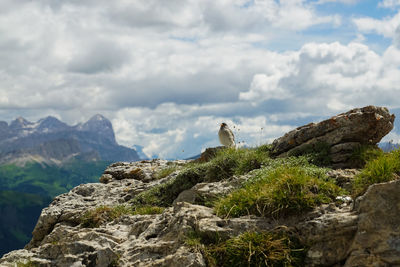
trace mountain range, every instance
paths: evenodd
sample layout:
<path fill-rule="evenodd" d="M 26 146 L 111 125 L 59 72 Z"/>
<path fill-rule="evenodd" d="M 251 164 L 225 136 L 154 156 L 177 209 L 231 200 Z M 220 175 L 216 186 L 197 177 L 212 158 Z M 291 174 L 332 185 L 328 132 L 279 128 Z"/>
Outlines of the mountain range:
<path fill-rule="evenodd" d="M 105 161 L 134 161 L 139 160 L 138 153 L 133 149 L 122 146 L 117 144 L 111 122 L 103 116 L 98 114 L 94 116 L 86 122 L 78 124 L 74 126 L 70 126 L 51 116 L 45 118 L 33 123 L 21 117 L 17 118 L 8 125 L 7 122 L 0 121 L 0 164 L 10 163 L 23 164 L 27 162 L 34 162 L 59 164 L 74 158 L 79 158 L 88 161 L 102 160 Z"/>

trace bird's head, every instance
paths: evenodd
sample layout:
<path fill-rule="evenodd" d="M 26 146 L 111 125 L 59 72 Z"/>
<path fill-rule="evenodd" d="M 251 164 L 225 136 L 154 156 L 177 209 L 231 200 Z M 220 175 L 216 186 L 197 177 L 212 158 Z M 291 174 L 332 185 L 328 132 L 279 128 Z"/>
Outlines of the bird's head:
<path fill-rule="evenodd" d="M 220 124 L 220 127 L 226 127 L 227 125 L 227 124 L 223 122 L 223 123 Z"/>

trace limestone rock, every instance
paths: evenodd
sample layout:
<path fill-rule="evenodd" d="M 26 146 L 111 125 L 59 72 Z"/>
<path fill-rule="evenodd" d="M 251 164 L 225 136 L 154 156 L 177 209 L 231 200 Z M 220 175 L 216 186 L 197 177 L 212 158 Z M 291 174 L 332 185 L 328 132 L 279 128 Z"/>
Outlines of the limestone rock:
<path fill-rule="evenodd" d="M 304 242 L 311 245 L 308 251 L 306 260 L 307 266 L 332 266 L 341 262 L 347 258 L 348 250 L 350 246 L 357 228 L 358 215 L 352 211 L 350 206 L 342 208 L 337 207 L 332 204 L 320 208 L 315 212 L 320 212 L 320 216 L 299 223 L 296 227 Z"/>
<path fill-rule="evenodd" d="M 297 234 L 302 242 L 309 248 L 306 257 L 306 266 L 385 266 L 400 266 L 400 193 L 400 180 L 371 186 L 364 196 L 358 198 L 354 204 L 350 196 L 341 196 L 337 202 L 320 206 L 309 212 L 277 219 L 253 216 L 245 216 L 238 218 L 220 218 L 213 209 L 200 204 L 223 194 L 227 194 L 239 186 L 251 176 L 253 172 L 213 183 L 199 183 L 188 190 L 182 192 L 171 207 L 167 207 L 161 214 L 141 215 L 125 214 L 109 222 L 105 221 L 93 228 L 85 228 L 82 224 L 82 216 L 88 211 L 104 206 L 130 205 L 129 200 L 141 192 L 163 183 L 167 183 L 176 177 L 178 170 L 161 179 L 157 179 L 157 173 L 171 164 L 178 166 L 184 161 L 173 161 L 154 160 L 130 163 L 119 163 L 111 165 L 106 171 L 107 183 L 96 183 L 77 186 L 67 193 L 59 196 L 43 211 L 33 232 L 33 238 L 24 249 L 13 251 L 0 258 L 0 266 L 14 266 L 18 263 L 31 262 L 39 266 L 184 266 L 201 267 L 206 266 L 206 261 L 202 254 L 187 245 L 185 241 L 189 233 L 194 232 L 211 240 L 217 237 L 223 240 L 237 236 L 247 231 L 270 231 L 276 229 L 284 229 Z M 344 187 L 359 172 L 353 169 L 330 170 L 327 174 Z M 141 175 L 132 175 L 132 170 L 140 169 Z"/>
<path fill-rule="evenodd" d="M 361 145 L 375 145 L 388 133 L 392 130 L 395 116 L 389 113 L 388 109 L 383 107 L 367 106 L 366 107 L 353 109 L 345 113 L 339 114 L 321 122 L 307 124 L 287 133 L 282 137 L 275 140 L 272 145 L 272 155 L 277 156 L 284 156 L 298 153 L 310 147 L 316 146 L 321 143 L 329 145 L 331 161 L 335 167 L 351 167 L 349 160 L 352 154 L 353 150 Z"/>
<path fill-rule="evenodd" d="M 360 173 L 360 170 L 356 169 L 334 169 L 336 170 L 332 170 L 328 171 L 327 175 L 331 178 L 335 180 L 337 185 L 345 189 L 349 192 L 351 192 L 352 188 L 352 180 L 353 182 L 355 176 Z"/>
<path fill-rule="evenodd" d="M 203 152 L 201 154 L 199 158 L 195 159 L 195 162 L 199 162 L 201 163 L 210 161 L 211 159 L 215 157 L 218 151 L 225 148 L 224 146 L 217 146 L 219 147 L 214 147 L 208 148 Z"/>
<path fill-rule="evenodd" d="M 350 255 L 346 262 L 345 266 L 400 266 L 400 179 L 394 181 L 370 186 L 366 193 L 357 199 L 355 208 L 359 214 L 358 228 L 351 246 L 349 250 Z"/>
<path fill-rule="evenodd" d="M 249 173 L 248 175 L 244 175 L 237 177 L 238 176 L 233 176 L 229 179 L 216 182 L 204 183 L 199 183 L 194 186 L 190 189 L 181 192 L 178 196 L 174 201 L 174 205 L 178 202 L 199 203 L 203 204 L 209 202 L 211 202 L 221 195 L 226 195 L 234 189 L 238 187 L 241 183 L 249 178 Z"/>

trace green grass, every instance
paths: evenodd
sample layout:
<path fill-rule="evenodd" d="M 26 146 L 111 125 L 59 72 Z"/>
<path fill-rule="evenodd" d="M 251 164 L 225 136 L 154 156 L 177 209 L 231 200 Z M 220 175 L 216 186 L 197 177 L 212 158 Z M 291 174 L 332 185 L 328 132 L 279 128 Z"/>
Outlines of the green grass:
<path fill-rule="evenodd" d="M 149 206 L 131 207 L 129 206 L 119 205 L 114 207 L 104 206 L 100 206 L 95 209 L 88 211 L 83 215 L 81 219 L 81 223 L 82 227 L 89 228 L 96 228 L 105 223 L 110 222 L 124 215 L 140 215 L 161 214 L 165 209 L 161 207 Z"/>
<path fill-rule="evenodd" d="M 155 186 L 148 190 L 140 193 L 129 202 L 134 206 L 155 206 L 166 207 L 170 206 L 179 193 L 185 190 L 190 188 L 196 184 L 203 181 L 203 177 L 206 170 L 206 166 L 202 164 L 196 165 L 191 165 L 191 167 L 183 170 L 174 178 L 162 184 Z"/>
<path fill-rule="evenodd" d="M 203 182 L 214 182 L 229 178 L 233 175 L 240 175 L 259 168 L 271 160 L 269 157 L 269 146 L 265 145 L 254 149 L 244 148 L 238 149 L 230 148 L 222 149 L 211 161 L 204 163 L 188 163 L 176 177 L 166 182 L 139 194 L 130 201 L 134 205 L 145 205 L 166 207 L 170 206 L 179 194 L 183 191 L 189 189 L 198 183 Z"/>
<path fill-rule="evenodd" d="M 155 178 L 157 179 L 161 179 L 166 177 L 173 173 L 173 172 L 177 170 L 177 166 L 173 165 L 174 166 L 169 166 L 160 170 L 155 174 Z"/>
<path fill-rule="evenodd" d="M 105 169 L 109 164 L 109 162 L 102 161 L 94 162 L 83 162 L 76 160 L 74 160 L 62 166 L 50 165 L 34 163 L 28 163 L 23 167 L 17 166 L 12 164 L 0 166 L 0 190 L 7 190 L 38 194 L 52 197 L 66 192 L 78 185 L 82 183 L 94 182 L 98 182 L 98 179 Z"/>
<path fill-rule="evenodd" d="M 315 144 L 304 145 L 293 150 L 289 155 L 290 156 L 306 156 L 308 157 L 310 162 L 318 166 L 328 166 L 331 164 L 330 149 L 330 145 L 326 143 L 322 142 L 319 142 Z"/>
<path fill-rule="evenodd" d="M 96 228 L 103 224 L 104 223 L 109 222 L 125 214 L 130 214 L 131 210 L 127 207 L 123 206 L 110 207 L 106 206 L 101 206 L 97 208 L 86 212 L 81 219 L 81 223 L 82 227 L 91 228 Z"/>
<path fill-rule="evenodd" d="M 216 239 L 212 241 L 205 239 L 194 232 L 188 234 L 185 244 L 195 250 L 202 253 L 207 262 L 208 266 L 258 266 L 304 266 L 304 261 L 306 250 L 294 235 L 287 232 L 279 231 L 271 232 L 246 232 L 236 237 L 225 240 Z"/>
<path fill-rule="evenodd" d="M 61 166 L 32 163 L 28 163 L 23 166 L 19 166 L 11 164 L 5 165 L 0 165 L 0 256 L 11 250 L 22 248 L 32 237 L 31 233 L 36 223 L 42 209 L 48 205 L 54 196 L 67 192 L 74 187 L 82 183 L 97 182 L 100 176 L 109 163 L 104 161 L 91 162 L 87 162 L 76 160 L 72 160 Z"/>
<path fill-rule="evenodd" d="M 355 149 L 354 150 L 351 156 L 350 160 L 352 164 L 351 165 L 356 167 L 359 168 L 363 168 L 366 164 L 366 163 L 375 159 L 383 155 L 384 154 L 383 150 L 382 150 L 375 145 L 361 145 Z"/>
<path fill-rule="evenodd" d="M 362 194 L 367 190 L 368 186 L 376 183 L 380 183 L 398 179 L 398 175 L 400 174 L 400 149 L 387 153 L 381 153 L 376 157 L 369 160 L 361 171 L 361 173 L 355 177 L 353 188 L 353 195 L 354 197 L 358 196 Z"/>
<path fill-rule="evenodd" d="M 35 263 L 30 260 L 25 263 L 21 262 L 20 261 L 16 263 L 16 266 L 19 267 L 37 267 L 40 265 L 36 263 Z"/>
<path fill-rule="evenodd" d="M 233 174 L 238 175 L 242 175 L 247 173 L 252 170 L 261 168 L 264 164 L 270 160 L 269 152 L 270 150 L 270 145 L 265 145 L 255 148 L 228 148 L 218 151 L 218 152 L 215 158 L 211 160 L 212 165 L 216 171 L 210 170 L 207 181 L 217 181 L 228 178 Z M 219 175 L 217 171 L 222 172 Z"/>
<path fill-rule="evenodd" d="M 251 180 L 246 183 L 243 188 L 238 189 L 232 192 L 228 195 L 217 200 L 214 205 L 215 211 L 219 216 L 232 217 L 237 217 L 245 215 L 270 216 L 277 217 L 301 213 L 311 209 L 320 204 L 332 202 L 337 196 L 345 193 L 345 191 L 337 186 L 326 177 L 324 170 L 308 164 L 303 166 L 288 166 L 282 165 L 276 168 L 268 168 L 260 170 L 258 174 Z"/>
<path fill-rule="evenodd" d="M 132 215 L 144 215 L 161 214 L 164 210 L 166 208 L 155 206 L 140 206 L 138 207 L 133 207 L 132 210 Z"/>

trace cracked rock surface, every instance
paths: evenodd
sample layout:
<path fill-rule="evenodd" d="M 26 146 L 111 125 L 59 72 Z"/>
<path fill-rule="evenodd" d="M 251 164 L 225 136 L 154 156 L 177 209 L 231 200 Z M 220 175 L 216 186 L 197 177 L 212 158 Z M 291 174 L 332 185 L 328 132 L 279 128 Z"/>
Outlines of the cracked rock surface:
<path fill-rule="evenodd" d="M 338 168 L 346 168 L 353 167 L 353 163 L 351 162 L 351 158 L 353 151 L 363 145 L 375 145 L 387 134 L 393 129 L 394 123 L 395 115 L 389 113 L 388 109 L 384 107 L 366 106 L 367 107 L 353 109 L 345 113 L 339 114 L 321 122 L 317 123 L 311 123 L 297 128 L 287 133 L 273 142 L 273 154 L 276 156 L 285 156 L 299 153 L 304 150 L 322 143 L 329 146 L 329 152 L 333 167 Z"/>
<path fill-rule="evenodd" d="M 188 232 L 195 231 L 211 237 L 218 233 L 219 236 L 229 238 L 250 230 L 265 231 L 284 226 L 295 229 L 305 243 L 312 244 L 308 250 L 306 262 L 308 266 L 331 266 L 336 264 L 348 266 L 366 266 L 370 263 L 378 262 L 392 266 L 400 263 L 399 235 L 399 215 L 389 220 L 387 214 L 400 214 L 399 205 L 400 181 L 374 185 L 370 187 L 366 194 L 358 199 L 354 209 L 352 203 L 340 205 L 331 204 L 321 206 L 310 212 L 300 216 L 277 220 L 252 216 L 227 219 L 218 217 L 211 208 L 184 201 L 176 201 L 172 207 L 165 209 L 162 214 L 148 215 L 124 215 L 112 221 L 93 228 L 84 228 L 81 224 L 81 217 L 86 211 L 102 206 L 112 206 L 126 204 L 129 197 L 155 185 L 173 178 L 176 173 L 159 180 L 153 179 L 138 180 L 130 177 L 121 179 L 121 165 L 128 171 L 140 167 L 146 176 L 151 177 L 158 170 L 167 166 L 167 161 L 155 160 L 150 162 L 122 163 L 117 168 L 116 179 L 113 174 L 115 164 L 110 166 L 105 172 L 113 177 L 106 183 L 84 184 L 76 187 L 69 192 L 56 197 L 49 207 L 44 209 L 34 230 L 32 240 L 24 249 L 13 251 L 5 255 L 0 261 L 1 266 L 14 266 L 15 262 L 31 261 L 41 266 L 110 266 L 115 261 L 121 266 L 206 266 L 206 262 L 202 254 L 185 245 L 185 237 Z M 197 194 L 217 194 L 231 190 L 244 176 L 230 181 L 197 184 L 191 190 Z M 331 173 L 332 177 L 349 176 L 353 171 L 349 170 L 342 173 L 335 172 Z"/>

